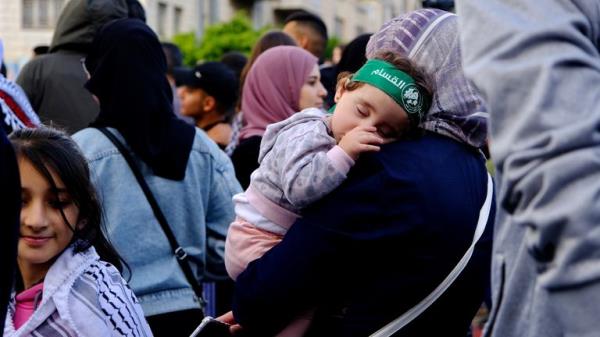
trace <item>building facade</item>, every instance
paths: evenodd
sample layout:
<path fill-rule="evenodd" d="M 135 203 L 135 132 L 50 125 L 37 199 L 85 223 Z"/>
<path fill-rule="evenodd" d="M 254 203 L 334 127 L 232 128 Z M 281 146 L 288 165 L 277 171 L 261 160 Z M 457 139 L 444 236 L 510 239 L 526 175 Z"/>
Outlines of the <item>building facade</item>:
<path fill-rule="evenodd" d="M 252 17 L 255 26 L 259 27 L 268 24 L 280 25 L 288 14 L 298 10 L 304 10 L 320 15 L 328 28 L 329 35 L 337 37 L 344 42 L 348 42 L 358 35 L 370 32 L 375 32 L 385 21 L 398 15 L 421 7 L 421 0 L 381 0 L 377 1 L 345 0 L 328 1 L 322 0 L 261 0 L 253 2 Z"/>
<path fill-rule="evenodd" d="M 268 24 L 276 27 L 280 26 L 287 15 L 296 10 L 306 10 L 321 16 L 328 27 L 329 35 L 338 37 L 344 43 L 362 33 L 375 31 L 387 20 L 398 15 L 421 7 L 422 0 L 253 0 L 140 0 L 146 11 L 147 23 L 155 30 L 162 40 L 168 40 L 177 33 L 194 31 L 200 38 L 206 26 L 229 20 L 238 10 L 244 10 L 251 16 L 254 26 L 258 28 Z M 53 30 L 61 9 L 68 0 L 0 0 L 0 38 L 4 41 L 5 62 L 12 74 L 31 57 L 33 47 L 40 45 L 48 45 L 52 38 Z"/>

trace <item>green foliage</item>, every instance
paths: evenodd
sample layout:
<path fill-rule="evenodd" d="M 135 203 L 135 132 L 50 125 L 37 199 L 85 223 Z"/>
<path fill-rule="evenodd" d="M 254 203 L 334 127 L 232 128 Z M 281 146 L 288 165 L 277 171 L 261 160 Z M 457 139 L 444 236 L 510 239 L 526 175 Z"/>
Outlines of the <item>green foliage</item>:
<path fill-rule="evenodd" d="M 237 51 L 248 55 L 259 37 L 269 28 L 265 27 L 258 30 L 253 29 L 251 22 L 244 12 L 237 12 L 231 21 L 208 26 L 205 31 L 201 42 L 197 40 L 194 33 L 187 33 L 179 34 L 173 37 L 173 41 L 181 50 L 184 56 L 184 63 L 191 66 L 199 62 L 219 60 L 222 55 L 230 51 Z"/>
<path fill-rule="evenodd" d="M 334 48 L 342 43 L 340 38 L 336 37 L 338 36 L 334 36 L 329 38 L 327 44 L 325 52 L 324 58 L 328 60 L 331 60 Z"/>
<path fill-rule="evenodd" d="M 194 32 L 187 33 L 182 33 L 178 34 L 173 37 L 172 42 L 176 44 L 180 49 L 183 55 L 183 63 L 189 66 L 195 65 L 198 59 L 198 53 L 200 42 L 197 40 Z"/>

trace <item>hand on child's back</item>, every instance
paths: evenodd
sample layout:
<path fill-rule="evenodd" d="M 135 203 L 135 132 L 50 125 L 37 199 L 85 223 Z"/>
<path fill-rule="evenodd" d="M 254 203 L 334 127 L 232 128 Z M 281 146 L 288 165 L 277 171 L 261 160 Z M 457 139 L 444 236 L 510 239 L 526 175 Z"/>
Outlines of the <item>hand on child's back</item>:
<path fill-rule="evenodd" d="M 357 126 L 344 135 L 341 139 L 338 144 L 353 160 L 357 160 L 361 152 L 368 152 L 379 151 L 380 147 L 385 141 L 377 134 L 377 128 L 373 126 Z"/>

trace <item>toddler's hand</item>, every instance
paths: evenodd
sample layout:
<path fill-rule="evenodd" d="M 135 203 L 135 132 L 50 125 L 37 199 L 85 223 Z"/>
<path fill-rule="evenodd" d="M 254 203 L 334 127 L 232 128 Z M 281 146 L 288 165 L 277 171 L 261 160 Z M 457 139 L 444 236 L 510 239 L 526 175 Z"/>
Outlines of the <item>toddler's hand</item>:
<path fill-rule="evenodd" d="M 354 160 L 357 160 L 361 152 L 375 151 L 379 151 L 380 145 L 384 143 L 384 141 L 377 133 L 377 129 L 372 126 L 364 127 L 358 126 L 351 130 L 342 137 L 338 145 Z"/>

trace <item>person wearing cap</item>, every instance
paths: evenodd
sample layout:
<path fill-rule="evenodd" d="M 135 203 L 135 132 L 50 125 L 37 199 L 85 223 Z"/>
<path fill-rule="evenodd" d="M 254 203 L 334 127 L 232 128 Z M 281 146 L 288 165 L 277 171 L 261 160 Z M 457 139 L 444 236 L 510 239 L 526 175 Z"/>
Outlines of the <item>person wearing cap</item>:
<path fill-rule="evenodd" d="M 302 217 L 294 222 L 280 242 L 259 258 L 251 262 L 237 278 L 233 310 L 233 317 L 250 336 L 273 336 L 309 308 L 316 308 L 309 329 L 303 336 L 368 336 L 413 308 L 440 286 L 465 256 L 470 257 L 463 270 L 449 287 L 430 307 L 394 336 L 466 336 L 472 319 L 482 302 L 489 279 L 494 213 L 493 183 L 486 172 L 485 160 L 478 150 L 486 141 L 486 114 L 481 99 L 462 73 L 457 18 L 451 13 L 430 9 L 415 11 L 389 21 L 369 40 L 366 56 L 371 61 L 381 50 L 391 50 L 408 58 L 432 76 L 435 90 L 430 107 L 421 120 L 414 117 L 419 133 L 381 146 L 379 151 L 362 153 L 341 185 L 322 198 L 302 210 Z M 345 107 L 353 108 L 356 114 L 364 110 L 364 96 L 358 94 L 368 86 L 345 93 L 336 107 L 331 126 L 337 129 L 335 115 Z M 372 69 L 373 76 L 378 73 L 398 84 L 391 72 Z M 414 91 L 405 98 L 415 99 Z M 364 79 L 363 74 L 352 79 Z"/>
<path fill-rule="evenodd" d="M 177 68 L 173 71 L 178 89 L 178 96 L 180 100 L 180 111 L 183 116 L 188 116 L 193 118 L 197 127 L 205 131 L 209 137 L 222 149 L 227 146 L 231 138 L 231 120 L 237 99 L 238 81 L 231 69 L 221 62 L 207 62 L 191 68 Z"/>

